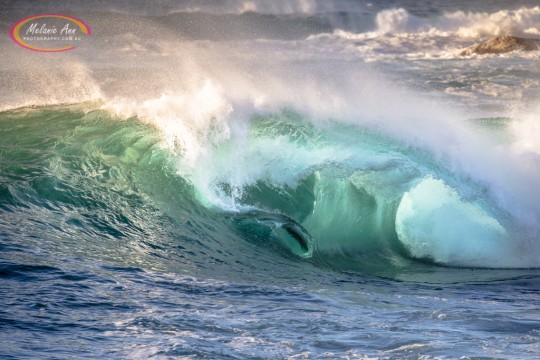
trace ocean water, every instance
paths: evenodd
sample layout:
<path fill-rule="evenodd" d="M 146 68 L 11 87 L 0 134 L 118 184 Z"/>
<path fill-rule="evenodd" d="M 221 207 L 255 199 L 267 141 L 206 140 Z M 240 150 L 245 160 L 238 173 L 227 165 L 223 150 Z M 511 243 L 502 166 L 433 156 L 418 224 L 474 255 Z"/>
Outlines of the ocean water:
<path fill-rule="evenodd" d="M 461 50 L 494 36 L 509 34 L 540 39 L 540 7 L 537 1 L 315 1 L 89 1 L 24 1 L 0 4 L 0 132 L 0 359 L 177 359 L 538 359 L 540 355 L 540 99 L 540 51 L 460 56 Z M 54 53 L 33 52 L 18 46 L 8 37 L 11 26 L 21 18 L 42 13 L 61 13 L 83 19 L 93 34 L 72 51 Z"/>

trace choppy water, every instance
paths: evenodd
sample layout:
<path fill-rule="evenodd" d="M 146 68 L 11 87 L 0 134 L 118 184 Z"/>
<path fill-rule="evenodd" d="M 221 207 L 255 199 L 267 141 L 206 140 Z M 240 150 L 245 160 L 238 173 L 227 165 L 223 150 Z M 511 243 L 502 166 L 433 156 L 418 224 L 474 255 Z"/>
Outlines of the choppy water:
<path fill-rule="evenodd" d="M 19 18 L 42 12 L 65 12 L 85 20 L 93 30 L 92 39 L 71 52 L 50 54 L 31 52 L 5 40 L 1 43 L 0 92 L 0 358 L 442 358 L 488 358 L 529 359 L 540 356 L 540 196 L 536 190 L 540 174 L 538 128 L 538 53 L 530 52 L 461 57 L 460 50 L 493 35 L 539 36 L 540 8 L 533 2 L 448 2 L 444 6 L 427 2 L 244 2 L 163 2 L 150 6 L 144 2 L 101 4 L 91 2 L 3 4 L 0 28 L 6 30 Z"/>

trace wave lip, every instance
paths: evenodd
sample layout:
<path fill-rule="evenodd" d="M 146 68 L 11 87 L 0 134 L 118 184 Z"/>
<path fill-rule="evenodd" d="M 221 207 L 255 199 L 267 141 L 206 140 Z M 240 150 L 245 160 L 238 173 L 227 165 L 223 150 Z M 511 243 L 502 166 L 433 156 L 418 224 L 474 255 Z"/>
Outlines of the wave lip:
<path fill-rule="evenodd" d="M 314 240 L 306 228 L 296 221 L 288 216 L 280 213 L 252 209 L 247 211 L 234 213 L 231 214 L 233 221 L 238 229 L 246 235 L 252 240 L 256 238 L 267 245 L 277 245 L 285 248 L 294 254 L 303 258 L 311 258 L 314 250 Z"/>

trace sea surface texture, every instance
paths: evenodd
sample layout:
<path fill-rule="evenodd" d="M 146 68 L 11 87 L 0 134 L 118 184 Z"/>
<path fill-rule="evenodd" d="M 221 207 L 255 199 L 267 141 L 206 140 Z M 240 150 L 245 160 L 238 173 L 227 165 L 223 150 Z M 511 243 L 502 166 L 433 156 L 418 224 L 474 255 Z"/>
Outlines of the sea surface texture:
<path fill-rule="evenodd" d="M 540 51 L 514 51 L 501 54 L 461 54 L 464 50 L 501 34 L 540 40 L 540 6 L 537 1 L 468 0 L 276 1 L 25 1 L 0 3 L 0 192 L 0 359 L 29 359 L 536 359 L 540 355 Z M 35 14 L 65 14 L 83 20 L 93 31 L 75 50 L 53 53 L 32 51 L 17 45 L 8 37 L 12 24 Z"/>

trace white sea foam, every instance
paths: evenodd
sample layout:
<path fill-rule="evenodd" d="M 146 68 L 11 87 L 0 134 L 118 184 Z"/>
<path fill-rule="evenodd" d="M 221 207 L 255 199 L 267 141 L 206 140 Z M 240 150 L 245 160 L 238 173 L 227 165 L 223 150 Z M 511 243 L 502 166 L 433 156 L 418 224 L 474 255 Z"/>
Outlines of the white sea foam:
<path fill-rule="evenodd" d="M 461 11 L 444 14 L 440 16 L 428 18 L 421 18 L 413 15 L 403 8 L 383 10 L 376 14 L 376 28 L 366 32 L 353 32 L 347 29 L 337 29 L 331 34 L 317 34 L 310 37 L 311 41 L 319 41 L 324 45 L 344 48 L 351 52 L 355 52 L 369 61 L 404 58 L 409 59 L 447 59 L 459 57 L 463 49 L 487 38 L 500 35 L 510 35 L 532 37 L 540 35 L 540 7 L 503 10 L 493 13 L 465 12 Z M 517 52 L 507 56 L 517 56 L 525 58 L 536 59 L 540 57 L 538 52 L 523 53 Z M 488 54 L 479 57 L 494 57 Z"/>
<path fill-rule="evenodd" d="M 540 34 L 540 7 L 524 8 L 514 10 L 503 10 L 492 13 L 474 12 L 466 12 L 462 11 L 447 13 L 435 18 L 420 18 L 412 15 L 402 8 L 385 10 L 378 13 L 376 17 L 377 28 L 375 32 L 381 34 L 420 34 L 457 37 L 464 38 L 475 38 L 510 34 L 514 35 L 535 34 Z"/>

